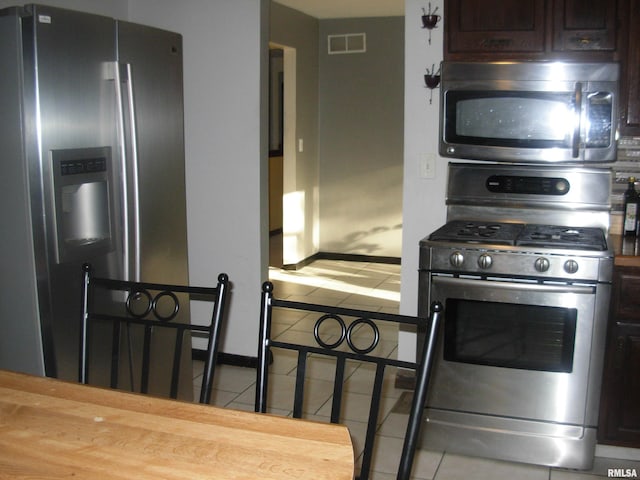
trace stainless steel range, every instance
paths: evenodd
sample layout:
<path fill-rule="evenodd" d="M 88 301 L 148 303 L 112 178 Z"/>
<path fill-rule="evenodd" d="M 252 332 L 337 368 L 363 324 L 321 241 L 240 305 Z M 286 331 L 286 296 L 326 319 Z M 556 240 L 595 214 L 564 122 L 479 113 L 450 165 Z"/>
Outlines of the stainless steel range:
<path fill-rule="evenodd" d="M 568 167 L 511 166 L 482 164 L 450 164 L 447 197 L 447 223 L 420 242 L 419 312 L 425 315 L 431 302 L 439 300 L 446 308 L 438 346 L 437 361 L 427 403 L 427 423 L 423 438 L 425 448 L 561 467 L 587 469 L 592 465 L 596 441 L 596 429 L 613 258 L 607 242 L 610 202 L 611 172 L 607 169 Z"/>

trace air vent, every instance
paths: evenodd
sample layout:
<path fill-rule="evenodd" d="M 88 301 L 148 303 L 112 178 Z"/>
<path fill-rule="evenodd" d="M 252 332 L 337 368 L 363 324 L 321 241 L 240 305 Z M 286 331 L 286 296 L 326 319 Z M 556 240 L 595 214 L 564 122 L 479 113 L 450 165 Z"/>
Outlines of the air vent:
<path fill-rule="evenodd" d="M 361 53 L 366 52 L 366 33 L 354 33 L 352 34 L 328 35 L 328 54 L 344 54 Z"/>

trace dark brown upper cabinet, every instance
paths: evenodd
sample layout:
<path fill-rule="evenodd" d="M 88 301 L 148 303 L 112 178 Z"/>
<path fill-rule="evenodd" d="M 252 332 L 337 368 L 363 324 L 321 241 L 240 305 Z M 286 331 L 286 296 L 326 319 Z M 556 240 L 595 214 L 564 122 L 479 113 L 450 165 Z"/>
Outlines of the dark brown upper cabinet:
<path fill-rule="evenodd" d="M 478 55 L 529 54 L 539 54 L 545 52 L 545 0 L 447 0 L 444 5 L 445 39 L 445 60 L 449 56 L 465 57 Z"/>
<path fill-rule="evenodd" d="M 618 43 L 620 51 L 621 79 L 621 96 L 619 104 L 620 116 L 619 131 L 622 136 L 640 136 L 640 0 L 627 0 L 622 4 L 621 18 L 625 19 L 620 32 Z"/>
<path fill-rule="evenodd" d="M 444 60 L 467 61 L 492 59 L 606 61 L 617 59 L 618 52 L 619 8 L 626 0 L 444 0 L 445 47 Z"/>
<path fill-rule="evenodd" d="M 609 0 L 556 0 L 552 2 L 553 8 L 553 50 L 557 52 L 614 52 L 616 48 L 617 18 L 617 2 Z"/>

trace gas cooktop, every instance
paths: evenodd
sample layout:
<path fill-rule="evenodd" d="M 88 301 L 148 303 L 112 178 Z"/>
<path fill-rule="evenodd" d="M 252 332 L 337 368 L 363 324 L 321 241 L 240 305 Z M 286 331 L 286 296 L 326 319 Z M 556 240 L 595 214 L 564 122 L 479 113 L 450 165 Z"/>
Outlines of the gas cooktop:
<path fill-rule="evenodd" d="M 532 246 L 542 248 L 562 248 L 601 251 L 607 250 L 607 245 L 605 235 L 602 229 L 594 227 L 574 227 L 551 225 L 500 222 L 484 222 L 460 220 L 455 220 L 447 223 L 430 235 L 429 240 L 433 241 L 518 246 Z"/>

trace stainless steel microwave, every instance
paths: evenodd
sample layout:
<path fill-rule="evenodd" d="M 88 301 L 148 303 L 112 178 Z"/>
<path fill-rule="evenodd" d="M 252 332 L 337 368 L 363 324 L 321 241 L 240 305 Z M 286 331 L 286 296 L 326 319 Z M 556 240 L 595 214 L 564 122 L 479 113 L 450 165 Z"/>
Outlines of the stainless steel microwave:
<path fill-rule="evenodd" d="M 446 157 L 517 163 L 594 163 L 615 161 L 616 155 L 619 81 L 619 65 L 615 63 L 511 62 L 463 63 L 443 61 L 441 73 L 440 155 Z"/>

